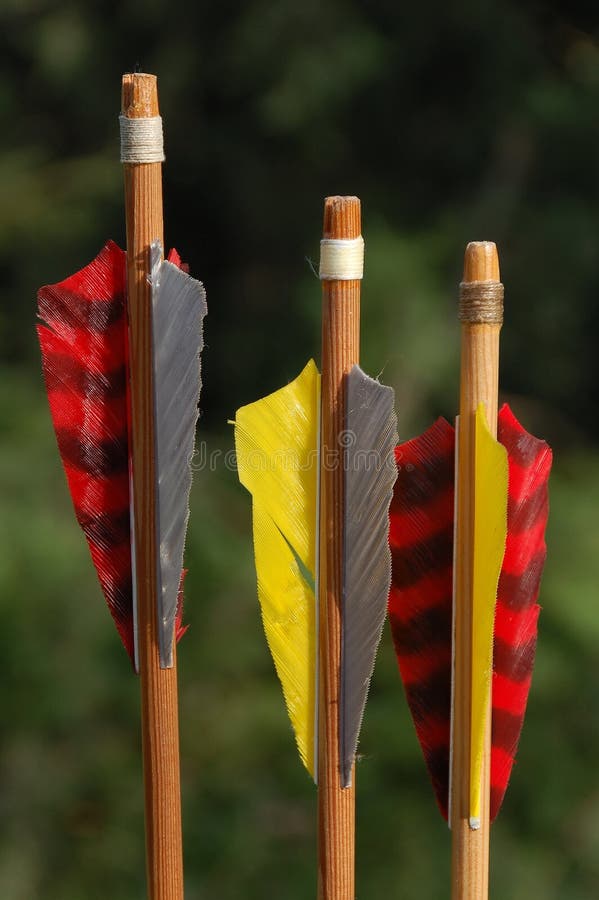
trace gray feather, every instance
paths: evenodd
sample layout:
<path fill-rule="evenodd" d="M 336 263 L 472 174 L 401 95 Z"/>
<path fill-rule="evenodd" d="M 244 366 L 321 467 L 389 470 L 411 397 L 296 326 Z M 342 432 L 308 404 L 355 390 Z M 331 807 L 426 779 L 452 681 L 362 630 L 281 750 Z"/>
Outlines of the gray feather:
<path fill-rule="evenodd" d="M 200 368 L 200 354 L 203 347 L 202 322 L 207 310 L 204 287 L 173 264 L 162 260 L 161 246 L 156 241 L 151 248 L 152 319 L 155 411 L 155 466 L 157 482 L 156 519 L 159 552 L 157 561 L 159 646 L 161 668 L 172 667 L 175 622 L 182 571 L 185 539 L 189 514 L 189 496 L 192 478 L 191 463 L 194 451 L 195 434 L 201 385 Z"/>
<path fill-rule="evenodd" d="M 340 733 L 340 753 L 343 787 L 349 786 L 369 686 L 384 623 L 391 580 L 391 556 L 389 546 L 389 507 L 397 474 L 393 450 L 398 440 L 393 390 L 368 377 L 358 366 L 354 366 L 346 378 L 346 435 L 344 455 L 345 487 L 345 516 L 343 566 L 343 626 L 341 672 Z"/>

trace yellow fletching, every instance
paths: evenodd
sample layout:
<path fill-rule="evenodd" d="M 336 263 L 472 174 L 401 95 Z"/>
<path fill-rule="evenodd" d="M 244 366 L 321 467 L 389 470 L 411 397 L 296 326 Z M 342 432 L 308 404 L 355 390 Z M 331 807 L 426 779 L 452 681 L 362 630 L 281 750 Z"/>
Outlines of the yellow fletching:
<path fill-rule="evenodd" d="M 262 399 L 243 407 L 237 411 L 235 423 L 235 441 L 239 479 L 252 495 L 259 498 L 264 509 L 271 516 L 306 568 L 313 574 L 315 569 L 317 503 L 318 445 L 318 428 L 320 377 L 314 362 L 310 360 L 300 375 L 285 387 Z"/>
<path fill-rule="evenodd" d="M 507 528 L 508 463 L 506 449 L 494 439 L 488 428 L 484 405 L 480 404 L 476 412 L 475 431 L 474 537 L 472 636 L 471 751 L 470 756 L 470 819 L 473 826 L 481 819 L 481 784 L 483 751 L 490 697 L 492 669 L 494 616 L 498 582 L 505 551 Z"/>
<path fill-rule="evenodd" d="M 315 663 L 316 654 L 315 633 L 315 609 L 314 592 L 302 577 L 295 556 L 274 522 L 255 501 L 253 505 L 253 522 L 254 546 L 259 598 L 266 637 L 282 687 L 288 712 L 295 734 L 300 757 L 310 773 L 314 778 Z"/>
<path fill-rule="evenodd" d="M 235 423 L 235 439 L 238 473 L 241 483 L 252 493 L 254 546 L 259 598 L 266 636 L 281 684 L 301 757 L 310 774 L 314 776 L 314 742 L 316 674 L 316 619 L 314 586 L 316 563 L 317 517 L 318 433 L 320 378 L 314 362 L 310 361 L 298 378 L 285 387 L 263 399 L 238 410 Z"/>

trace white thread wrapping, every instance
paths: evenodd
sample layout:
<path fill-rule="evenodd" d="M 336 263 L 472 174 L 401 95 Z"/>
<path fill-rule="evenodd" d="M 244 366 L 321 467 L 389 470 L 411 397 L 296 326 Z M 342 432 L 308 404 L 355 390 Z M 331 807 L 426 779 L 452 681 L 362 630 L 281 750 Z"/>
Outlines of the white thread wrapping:
<path fill-rule="evenodd" d="M 120 163 L 138 164 L 143 163 L 156 163 L 164 161 L 162 120 L 161 116 L 141 118 L 130 118 L 120 114 L 119 118 L 120 130 Z"/>
<path fill-rule="evenodd" d="M 320 261 L 319 276 L 321 280 L 360 280 L 363 276 L 364 252 L 364 241 L 361 236 L 355 239 L 325 239 L 320 241 Z"/>

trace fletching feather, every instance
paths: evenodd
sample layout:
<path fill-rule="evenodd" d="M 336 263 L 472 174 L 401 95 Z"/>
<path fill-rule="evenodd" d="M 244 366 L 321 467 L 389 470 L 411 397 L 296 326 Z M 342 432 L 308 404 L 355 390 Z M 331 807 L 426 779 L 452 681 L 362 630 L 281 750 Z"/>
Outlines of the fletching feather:
<path fill-rule="evenodd" d="M 507 519 L 508 464 L 506 449 L 495 440 L 488 427 L 484 405 L 480 404 L 475 415 L 474 516 L 474 546 L 472 596 L 472 679 L 470 745 L 470 796 L 469 815 L 471 828 L 479 827 L 481 812 L 481 787 L 483 754 L 491 693 L 491 681 L 493 657 L 493 630 L 497 589 L 506 543 Z"/>
<path fill-rule="evenodd" d="M 173 665 L 172 651 L 182 577 L 183 556 L 189 513 L 189 496 L 192 478 L 191 466 L 195 442 L 195 432 L 201 386 L 200 355 L 203 345 L 202 322 L 207 310 L 204 286 L 171 262 L 162 260 L 161 246 L 157 242 L 151 246 L 151 276 L 155 422 L 155 461 L 157 485 L 156 502 L 156 516 L 158 547 L 157 563 L 160 664 L 164 668 Z"/>
<path fill-rule="evenodd" d="M 60 283 L 41 288 L 38 294 L 38 314 L 43 323 L 37 327 L 41 350 L 43 371 L 55 432 L 77 519 L 85 535 L 106 601 L 123 643 L 133 663 L 134 659 L 128 460 L 127 397 L 127 331 L 125 309 L 125 253 L 109 241 L 95 259 L 83 269 Z"/>
<path fill-rule="evenodd" d="M 503 800 L 515 758 L 522 728 L 532 679 L 537 637 L 537 624 L 540 608 L 537 602 L 546 554 L 545 531 L 549 513 L 548 484 L 552 461 L 552 453 L 547 443 L 536 438 L 524 430 L 508 406 L 504 404 L 498 416 L 498 438 L 508 452 L 509 474 L 508 499 L 508 531 L 505 554 L 499 582 L 495 617 L 492 696 L 493 700 L 490 817 L 494 821 Z"/>
<path fill-rule="evenodd" d="M 409 705 L 440 810 L 447 819 L 449 769 L 452 594 L 454 435 L 453 427 L 441 418 L 424 434 L 395 448 L 398 473 L 390 514 L 390 537 L 393 563 L 389 615 L 398 662 Z M 494 821 L 504 797 L 522 726 L 532 675 L 539 609 L 537 602 L 546 550 L 544 536 L 548 513 L 548 482 L 552 454 L 547 444 L 526 433 L 507 405 L 502 407 L 498 419 L 498 439 L 508 452 L 507 537 L 498 585 L 493 634 L 491 788 L 490 817 Z"/>
<path fill-rule="evenodd" d="M 384 622 L 391 578 L 391 556 L 389 548 L 389 508 L 397 475 L 393 453 L 397 438 L 397 421 L 394 409 L 394 391 L 369 377 L 358 366 L 354 366 L 346 378 L 346 415 L 344 461 L 345 487 L 344 510 L 343 587 L 343 617 L 340 713 L 340 752 L 343 787 L 349 786 L 369 686 Z"/>
<path fill-rule="evenodd" d="M 389 617 L 396 654 L 408 703 L 440 810 L 447 819 L 449 762 L 451 684 L 453 520 L 454 516 L 454 428 L 441 417 L 423 434 L 398 446 L 395 453 L 398 474 L 390 510 L 390 540 L 392 559 L 392 581 L 389 599 Z"/>
<path fill-rule="evenodd" d="M 280 681 L 302 761 L 313 777 L 315 772 L 316 640 L 315 576 L 316 572 L 318 434 L 320 379 L 315 364 L 311 360 L 297 379 L 282 389 L 237 411 L 235 423 L 235 439 L 238 473 L 241 482 L 252 495 L 254 547 L 260 605 L 266 636 Z"/>

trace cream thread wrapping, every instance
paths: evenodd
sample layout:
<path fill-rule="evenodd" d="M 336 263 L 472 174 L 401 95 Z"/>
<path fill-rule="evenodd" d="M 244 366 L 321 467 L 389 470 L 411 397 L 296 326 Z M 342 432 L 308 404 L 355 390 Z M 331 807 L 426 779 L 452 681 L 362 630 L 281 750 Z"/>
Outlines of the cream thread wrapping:
<path fill-rule="evenodd" d="M 321 280 L 361 280 L 363 276 L 364 252 L 364 241 L 361 236 L 355 239 L 323 239 L 320 243 L 320 259 L 319 276 Z"/>
<path fill-rule="evenodd" d="M 119 119 L 120 129 L 120 162 L 134 164 L 163 162 L 164 158 L 162 120 L 161 116 L 141 118 L 131 118 L 121 115 Z"/>

